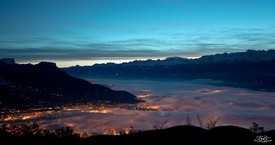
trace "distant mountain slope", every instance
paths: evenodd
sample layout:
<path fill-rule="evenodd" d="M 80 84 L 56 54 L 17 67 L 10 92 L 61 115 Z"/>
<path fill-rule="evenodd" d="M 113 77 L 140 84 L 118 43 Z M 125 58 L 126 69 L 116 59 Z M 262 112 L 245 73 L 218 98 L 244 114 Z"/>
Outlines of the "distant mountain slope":
<path fill-rule="evenodd" d="M 219 54 L 213 55 L 204 56 L 199 59 L 199 62 L 217 63 L 220 62 L 234 63 L 239 62 L 259 62 L 270 61 L 275 60 L 275 50 L 266 50 L 268 51 L 263 50 L 259 51 L 251 50 L 247 50 L 246 52 L 228 53 Z"/>
<path fill-rule="evenodd" d="M 26 64 L 16 64 L 13 59 L 0 59 L 0 107 L 10 107 L 45 106 L 49 106 L 57 104 L 68 103 L 84 102 L 89 101 L 110 101 L 116 103 L 134 103 L 138 102 L 135 96 L 125 91 L 115 91 L 103 86 L 95 84 L 92 84 L 82 79 L 72 77 L 63 71 L 56 67 L 55 63 L 46 62 L 42 62 L 36 65 Z"/>
<path fill-rule="evenodd" d="M 135 61 L 127 63 L 117 64 L 110 63 L 106 64 L 98 64 L 91 66 L 83 66 L 85 67 L 78 66 L 62 69 L 73 76 L 84 77 L 88 77 L 90 76 L 107 78 L 105 77 L 118 78 L 138 78 L 161 79 L 175 79 L 179 80 L 192 79 L 207 79 L 220 80 L 224 81 L 227 85 L 239 87 L 245 87 L 260 90 L 275 91 L 275 50 L 260 51 L 248 50 L 246 52 L 228 53 L 204 56 L 197 59 L 189 59 L 177 57 L 168 58 L 164 60 L 157 60 Z"/>

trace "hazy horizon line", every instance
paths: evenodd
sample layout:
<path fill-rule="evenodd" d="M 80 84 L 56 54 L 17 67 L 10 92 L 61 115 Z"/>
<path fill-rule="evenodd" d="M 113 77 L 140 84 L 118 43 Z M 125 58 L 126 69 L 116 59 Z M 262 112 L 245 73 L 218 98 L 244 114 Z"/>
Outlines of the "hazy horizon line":
<path fill-rule="evenodd" d="M 227 52 L 210 54 L 195 56 L 187 56 L 173 55 L 165 57 L 166 56 L 160 57 L 147 57 L 149 58 L 141 57 L 110 57 L 106 57 L 92 58 L 89 60 L 57 60 L 53 59 L 37 60 L 32 60 L 26 61 L 28 60 L 20 61 L 13 57 L 4 57 L 0 59 L 9 58 L 13 58 L 17 64 L 33 64 L 33 65 L 37 64 L 41 62 L 51 62 L 56 64 L 58 68 L 63 68 L 75 66 L 91 66 L 97 64 L 106 64 L 111 63 L 118 64 L 127 63 L 135 61 L 157 60 L 164 60 L 168 58 L 177 57 L 188 59 L 198 59 L 204 56 L 209 56 L 214 55 L 227 53 L 229 54 L 247 52 L 248 50 L 257 51 L 264 51 L 275 50 L 275 49 L 270 49 L 264 50 L 266 49 L 258 50 L 252 49 L 248 49 L 244 51 Z M 102 59 L 102 58 L 106 58 L 107 59 Z"/>

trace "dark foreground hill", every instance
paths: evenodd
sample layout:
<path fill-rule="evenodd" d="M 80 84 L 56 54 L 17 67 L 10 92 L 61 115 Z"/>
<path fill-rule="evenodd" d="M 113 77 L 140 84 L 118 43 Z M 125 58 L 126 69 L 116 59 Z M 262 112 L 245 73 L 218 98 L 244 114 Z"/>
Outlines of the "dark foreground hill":
<path fill-rule="evenodd" d="M 210 145 L 233 144 L 253 145 L 262 144 L 264 143 L 258 141 L 260 140 L 256 138 L 267 136 L 269 142 L 265 142 L 264 144 L 274 144 L 274 141 L 270 141 L 275 138 L 275 132 L 273 131 L 264 132 L 260 134 L 257 134 L 247 129 L 235 126 L 222 126 L 213 128 L 209 130 L 194 126 L 189 126 L 185 125 L 183 126 L 178 126 L 165 129 L 140 132 L 129 135 L 113 136 L 97 136 L 88 138 L 87 141 L 96 145 L 111 144 L 139 144 L 137 145 L 146 144 L 152 144 L 156 145 L 161 144 L 171 144 L 175 145 L 179 144 L 198 145 L 196 144 L 203 145 Z"/>
<path fill-rule="evenodd" d="M 20 130 L 16 132 L 21 134 L 11 134 L 2 129 L 0 131 L 0 138 L 2 143 L 13 144 L 26 144 L 30 145 L 35 144 L 42 144 L 40 145 L 48 144 L 85 145 L 140 145 L 144 145 L 148 144 L 153 145 L 160 145 L 165 144 L 178 145 L 221 145 L 225 144 L 260 145 L 264 144 L 267 145 L 274 145 L 275 132 L 274 130 L 260 133 L 258 134 L 247 129 L 235 126 L 222 126 L 213 128 L 209 130 L 204 129 L 199 127 L 191 126 L 186 125 L 173 127 L 165 129 L 146 131 L 134 132 L 130 134 L 120 135 L 103 135 L 93 136 L 86 138 L 80 138 L 77 134 L 73 134 L 71 129 L 65 128 L 58 129 L 51 133 L 43 131 L 38 131 L 34 129 L 40 130 L 36 126 L 32 125 L 23 127 L 24 129 L 23 134 Z"/>
<path fill-rule="evenodd" d="M 99 101 L 109 101 L 115 103 L 135 103 L 139 102 L 135 96 L 125 91 L 115 91 L 103 86 L 96 84 L 92 84 L 82 79 L 72 77 L 63 71 L 58 68 L 54 63 L 46 62 L 42 62 L 36 65 L 28 64 L 16 64 L 13 59 L 0 59 L 0 107 L 3 108 L 10 107 L 14 108 L 39 107 L 51 106 L 59 104 L 70 103 L 77 103 Z"/>
<path fill-rule="evenodd" d="M 162 60 L 157 60 L 135 61 L 127 63 L 117 64 L 112 63 L 102 64 L 98 64 L 91 66 L 76 66 L 62 69 L 73 76 L 84 77 L 111 78 L 142 79 L 169 79 L 176 80 L 205 79 L 219 80 L 224 83 L 221 84 L 238 87 L 244 87 L 257 90 L 271 91 L 275 91 L 275 50 L 260 51 L 248 50 L 246 52 L 228 53 L 204 56 L 197 59 L 189 59 L 178 57 L 173 57 Z"/>

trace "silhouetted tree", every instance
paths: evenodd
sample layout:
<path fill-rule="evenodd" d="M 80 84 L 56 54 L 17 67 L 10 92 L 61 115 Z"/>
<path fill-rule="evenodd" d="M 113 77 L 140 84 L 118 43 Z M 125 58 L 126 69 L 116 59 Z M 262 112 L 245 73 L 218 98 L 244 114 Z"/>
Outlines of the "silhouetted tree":
<path fill-rule="evenodd" d="M 54 132 L 56 136 L 61 137 L 73 136 L 74 134 L 73 133 L 73 129 L 70 127 L 60 127 L 62 128 L 55 129 Z"/>
<path fill-rule="evenodd" d="M 197 117 L 197 119 L 199 123 L 201 128 L 203 128 L 203 122 L 198 114 L 196 115 Z"/>
<path fill-rule="evenodd" d="M 6 136 L 10 135 L 10 128 L 7 124 L 3 123 L 5 124 L 1 125 L 0 130 L 0 136 Z"/>
<path fill-rule="evenodd" d="M 186 118 L 186 125 L 192 125 L 192 122 L 190 117 L 188 115 Z"/>
<path fill-rule="evenodd" d="M 167 124 L 168 120 L 164 121 L 155 121 L 153 125 L 153 127 L 155 130 L 162 129 L 166 126 L 164 125 Z"/>
<path fill-rule="evenodd" d="M 250 130 L 256 133 L 260 133 L 264 132 L 264 127 L 258 125 L 257 123 L 253 122 L 252 123 L 252 127 L 251 125 Z"/>
<path fill-rule="evenodd" d="M 208 121 L 206 125 L 207 130 L 208 129 L 211 129 L 217 126 L 217 124 L 220 119 L 220 117 L 216 118 L 212 116 L 210 116 L 209 118 L 208 116 Z"/>
<path fill-rule="evenodd" d="M 4 124 L 0 126 L 0 136 L 5 137 L 3 136 L 26 137 L 38 137 L 49 136 L 62 138 L 63 137 L 72 136 L 79 137 L 79 134 L 75 134 L 72 128 L 70 127 L 63 127 L 56 129 L 52 131 L 41 127 L 40 125 L 35 122 L 34 123 L 28 124 L 22 124 L 16 125 Z"/>

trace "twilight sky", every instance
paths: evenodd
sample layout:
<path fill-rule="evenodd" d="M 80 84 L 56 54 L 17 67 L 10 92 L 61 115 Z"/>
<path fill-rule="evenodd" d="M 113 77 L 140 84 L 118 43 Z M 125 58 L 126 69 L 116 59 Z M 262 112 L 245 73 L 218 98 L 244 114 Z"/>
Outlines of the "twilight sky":
<path fill-rule="evenodd" d="M 260 50 L 275 49 L 275 0 L 0 0 L 0 58 L 7 57 L 13 57 L 20 63 L 35 63 L 41 61 L 54 61 L 61 67 L 74 65 L 78 64 L 83 65 L 91 65 L 95 63 L 114 62 L 120 62 L 138 59 L 154 59 L 163 58 L 171 56 L 192 57 L 198 57 L 202 55 L 229 52 L 244 51 L 248 49 Z"/>

